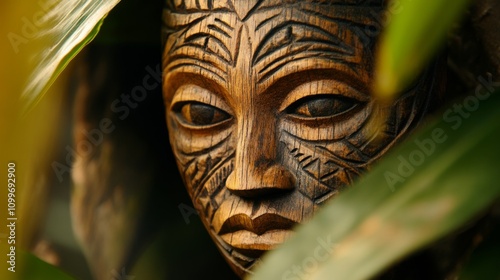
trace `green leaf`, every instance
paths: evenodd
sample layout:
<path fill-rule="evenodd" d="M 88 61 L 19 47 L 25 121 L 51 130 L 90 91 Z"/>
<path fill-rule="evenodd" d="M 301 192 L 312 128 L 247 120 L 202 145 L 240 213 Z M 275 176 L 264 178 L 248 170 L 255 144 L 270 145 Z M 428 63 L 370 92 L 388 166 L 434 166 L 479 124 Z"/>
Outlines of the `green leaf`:
<path fill-rule="evenodd" d="M 14 273 L 18 280 L 19 279 L 48 280 L 73 280 L 74 278 L 68 275 L 57 268 L 45 262 L 33 255 L 28 253 L 18 251 L 18 257 L 21 261 L 20 263 L 18 259 L 19 266 Z"/>
<path fill-rule="evenodd" d="M 382 35 L 377 60 L 375 75 L 374 94 L 382 99 L 391 99 L 398 93 L 405 89 L 422 70 L 446 38 L 446 34 L 464 12 L 470 0 L 394 0 L 388 11 L 393 11 L 391 21 Z"/>
<path fill-rule="evenodd" d="M 368 279 L 377 275 L 405 256 L 456 230 L 480 213 L 500 197 L 500 190 L 498 168 L 500 128 L 500 95 L 489 93 L 489 99 L 480 101 L 475 96 L 467 98 L 469 103 L 473 99 L 479 103 L 479 111 L 465 111 L 464 117 L 452 109 L 445 111 L 444 117 L 416 134 L 401 145 L 395 148 L 354 186 L 327 204 L 313 217 L 312 221 L 298 228 L 294 237 L 277 249 L 265 256 L 262 264 L 250 279 L 325 279 L 348 280 Z"/>
<path fill-rule="evenodd" d="M 21 98 L 24 103 L 25 111 L 31 109 L 47 90 L 72 59 L 96 36 L 102 23 L 104 18 L 108 13 L 120 0 L 99 1 L 101 0 L 77 1 L 53 0 L 48 2 L 50 5 L 41 18 L 35 24 L 31 23 L 36 31 L 32 43 L 38 51 L 33 58 L 33 71 L 30 76 L 22 94 Z"/>

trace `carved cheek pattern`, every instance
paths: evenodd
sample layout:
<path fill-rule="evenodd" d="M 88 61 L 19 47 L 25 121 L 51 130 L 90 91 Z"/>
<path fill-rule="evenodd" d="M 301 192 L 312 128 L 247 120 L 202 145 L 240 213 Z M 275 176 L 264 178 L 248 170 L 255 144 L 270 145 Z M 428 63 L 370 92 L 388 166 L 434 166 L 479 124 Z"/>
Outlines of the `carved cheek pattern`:
<path fill-rule="evenodd" d="M 174 118 L 169 118 L 169 131 L 176 131 L 176 133 L 171 133 L 170 138 L 177 163 L 187 189 L 198 211 L 210 221 L 222 201 L 231 194 L 225 188 L 225 182 L 228 176 L 233 170 L 233 162 L 235 150 L 231 138 L 232 135 L 230 131 L 219 132 L 218 135 L 212 136 L 212 141 L 206 139 L 206 136 L 194 134 L 183 129 Z"/>
<path fill-rule="evenodd" d="M 365 170 L 366 157 L 358 158 L 355 154 L 357 149 L 352 146 L 347 139 L 327 141 L 313 141 L 300 138 L 284 130 L 281 138 L 286 147 L 285 160 L 290 169 L 294 170 L 298 181 L 298 191 L 316 204 L 320 204 L 339 192 Z M 343 151 L 348 148 L 352 152 L 344 158 L 342 156 Z"/>
<path fill-rule="evenodd" d="M 282 153 L 283 163 L 296 174 L 298 191 L 305 197 L 318 205 L 335 195 L 352 182 L 354 178 L 364 172 L 371 156 L 363 152 L 361 147 L 358 147 L 350 141 L 350 138 L 359 133 L 363 133 L 371 110 L 370 106 L 366 106 L 354 116 L 346 120 L 342 120 L 327 125 L 312 127 L 286 120 L 282 122 L 281 129 L 280 142 L 285 149 Z M 315 209 L 306 209 L 311 212 Z"/>
<path fill-rule="evenodd" d="M 425 113 L 429 95 L 424 93 L 425 87 L 418 87 L 404 95 L 389 108 L 379 108 L 373 103 L 368 104 L 359 112 L 348 119 L 312 127 L 289 121 L 283 121 L 281 125 L 281 132 L 279 140 L 285 150 L 281 152 L 283 164 L 298 177 L 297 190 L 301 195 L 319 205 L 336 195 L 352 183 L 354 179 L 369 169 L 372 163 L 380 157 L 412 128 L 418 123 L 420 116 Z M 378 110 L 389 110 L 390 113 L 386 123 L 386 129 L 382 133 L 379 141 L 375 141 L 368 131 L 369 118 Z M 312 212 L 316 209 L 305 209 Z"/>

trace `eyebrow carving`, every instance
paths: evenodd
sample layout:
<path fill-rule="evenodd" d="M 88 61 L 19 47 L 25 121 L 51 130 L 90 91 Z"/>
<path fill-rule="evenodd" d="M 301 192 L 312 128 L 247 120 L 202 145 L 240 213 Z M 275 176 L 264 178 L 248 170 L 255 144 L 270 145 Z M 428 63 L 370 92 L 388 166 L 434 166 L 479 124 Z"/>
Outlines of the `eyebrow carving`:
<path fill-rule="evenodd" d="M 218 57 L 228 64 L 231 64 L 232 58 L 231 60 L 231 55 L 230 51 L 223 41 L 212 35 L 208 33 L 201 32 L 192 35 L 186 38 L 184 42 L 173 50 L 174 53 L 183 47 L 187 47 L 191 46 L 200 48 L 202 52 L 203 51 L 214 55 Z M 210 39 L 216 46 L 209 44 Z M 204 41 L 201 44 L 200 41 Z M 219 47 L 221 49 L 215 49 Z M 223 51 L 221 53 L 217 51 Z"/>
<path fill-rule="evenodd" d="M 228 46 L 232 38 L 234 28 L 230 26 L 227 22 L 218 18 L 221 13 L 198 12 L 194 21 L 189 23 L 190 14 L 180 14 L 176 12 L 171 12 L 165 15 L 172 17 L 165 22 L 168 28 L 173 31 L 170 35 L 175 39 L 170 40 L 166 47 L 166 51 L 169 55 L 164 64 L 167 72 L 187 65 L 195 71 L 200 68 L 215 76 L 219 81 L 225 83 L 227 80 L 227 67 L 233 65 L 233 57 Z"/>
<path fill-rule="evenodd" d="M 257 45 L 252 56 L 252 66 L 256 68 L 256 72 L 259 76 L 257 82 L 262 83 L 270 78 L 288 63 L 295 62 L 309 58 L 320 58 L 341 64 L 355 72 L 364 58 L 369 60 L 372 45 L 362 45 L 360 35 L 355 31 L 374 24 L 376 12 L 380 10 L 378 4 L 371 2 L 362 7 L 349 5 L 344 1 L 337 1 L 337 3 L 302 3 L 291 5 L 286 5 L 280 8 L 276 8 L 276 13 L 269 17 L 258 16 L 259 10 L 255 16 L 261 20 L 255 27 L 255 33 L 265 33 Z M 357 16 L 353 18 L 348 18 L 344 15 L 349 11 Z M 316 22 L 322 22 L 321 27 Z"/>
<path fill-rule="evenodd" d="M 352 26 L 361 27 L 373 25 L 375 21 L 374 15 L 382 8 L 379 0 L 366 2 L 365 5 L 359 6 L 358 0 L 343 0 L 317 3 L 306 2 L 293 4 L 283 3 L 277 6 L 273 1 L 257 1 L 241 20 L 230 1 L 217 4 L 218 8 L 230 9 L 222 11 L 217 9 L 207 10 L 191 6 L 189 13 L 181 4 L 180 10 L 166 12 L 166 26 L 175 39 L 167 47 L 170 55 L 166 69 L 179 68 L 171 66 L 178 59 L 186 60 L 188 55 L 192 57 L 191 66 L 205 64 L 205 70 L 214 73 L 223 81 L 227 80 L 227 67 L 235 67 L 241 41 L 261 38 L 258 42 L 252 42 L 251 65 L 259 76 L 257 82 L 261 83 L 271 77 L 288 63 L 310 58 L 320 58 L 344 65 L 354 71 L 364 54 L 364 49 L 371 46 L 361 46 L 359 35 L 352 30 Z M 250 27 L 244 22 L 251 19 L 256 20 L 253 30 L 249 30 L 253 39 L 240 38 L 241 29 Z M 347 12 L 355 17 L 345 17 Z M 315 25 L 319 21 L 323 22 L 322 26 Z M 270 13 L 266 17 L 263 12 Z M 208 7 L 214 7 L 212 2 Z"/>
<path fill-rule="evenodd" d="M 353 55 L 354 53 L 353 47 L 346 44 L 337 36 L 317 26 L 311 24 L 290 20 L 289 20 L 271 29 L 261 41 L 255 51 L 252 65 L 255 65 L 264 59 L 272 55 L 279 50 L 284 48 L 288 48 L 295 43 L 319 43 L 330 49 L 343 55 Z M 280 35 L 282 37 L 277 43 L 276 40 Z M 294 29 L 299 29 L 299 32 L 294 32 Z M 309 32 L 310 36 L 305 35 Z"/>
<path fill-rule="evenodd" d="M 353 70 L 361 53 L 353 46 L 348 44 L 337 35 L 315 25 L 294 21 L 287 21 L 269 30 L 267 34 L 256 49 L 252 65 L 258 69 L 258 83 L 261 83 L 268 79 L 272 76 L 287 64 L 309 58 L 320 58 L 337 62 L 345 65 Z M 344 34 L 347 36 L 347 29 Z"/>
<path fill-rule="evenodd" d="M 218 83 L 226 83 L 227 79 L 222 75 L 216 71 L 211 67 L 206 67 L 209 65 L 205 64 L 202 64 L 198 62 L 197 63 L 189 62 L 181 62 L 179 59 L 176 64 L 170 65 L 167 71 L 172 71 L 176 70 L 180 68 L 187 67 L 193 69 L 193 71 L 188 71 L 186 72 L 200 73 L 199 69 L 203 70 L 207 72 L 212 75 L 216 79 Z"/>

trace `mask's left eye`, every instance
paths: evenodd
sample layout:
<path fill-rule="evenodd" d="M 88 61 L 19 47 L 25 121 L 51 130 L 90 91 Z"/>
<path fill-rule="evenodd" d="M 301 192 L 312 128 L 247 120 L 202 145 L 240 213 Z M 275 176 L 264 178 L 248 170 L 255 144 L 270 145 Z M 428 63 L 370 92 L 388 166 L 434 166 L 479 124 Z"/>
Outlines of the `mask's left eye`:
<path fill-rule="evenodd" d="M 287 112 L 294 115 L 305 118 L 321 118 L 326 117 L 339 116 L 344 114 L 348 112 L 355 107 L 361 103 L 354 99 L 336 95 L 332 95 L 322 94 L 323 95 L 308 96 L 297 101 L 287 108 Z"/>
<path fill-rule="evenodd" d="M 231 117 L 229 114 L 222 110 L 210 105 L 198 102 L 183 102 L 175 106 L 174 110 L 177 114 L 180 119 L 185 123 L 189 125 L 198 126 L 207 126 L 217 124 L 226 120 Z"/>

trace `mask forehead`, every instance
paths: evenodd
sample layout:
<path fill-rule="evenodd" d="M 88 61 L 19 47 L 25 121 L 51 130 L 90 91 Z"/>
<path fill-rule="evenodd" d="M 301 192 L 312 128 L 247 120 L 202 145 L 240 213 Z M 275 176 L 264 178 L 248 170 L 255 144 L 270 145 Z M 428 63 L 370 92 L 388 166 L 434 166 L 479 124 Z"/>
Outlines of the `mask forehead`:
<path fill-rule="evenodd" d="M 167 79 L 179 72 L 207 76 L 222 87 L 228 89 L 231 85 L 231 75 L 236 75 L 235 70 L 249 75 L 258 92 L 262 92 L 275 82 L 291 71 L 296 72 L 309 69 L 334 68 L 339 69 L 363 83 L 368 85 L 371 74 L 373 37 L 367 36 L 367 30 L 376 24 L 376 18 L 381 9 L 380 1 L 363 1 L 364 4 L 353 5 L 356 1 L 296 1 L 298 3 L 277 1 L 260 1 L 252 4 L 252 1 L 214 1 L 214 3 L 195 1 L 172 4 L 165 12 L 165 33 L 167 37 L 164 55 L 164 65 Z M 246 69 L 238 69 L 237 65 L 246 65 Z"/>

